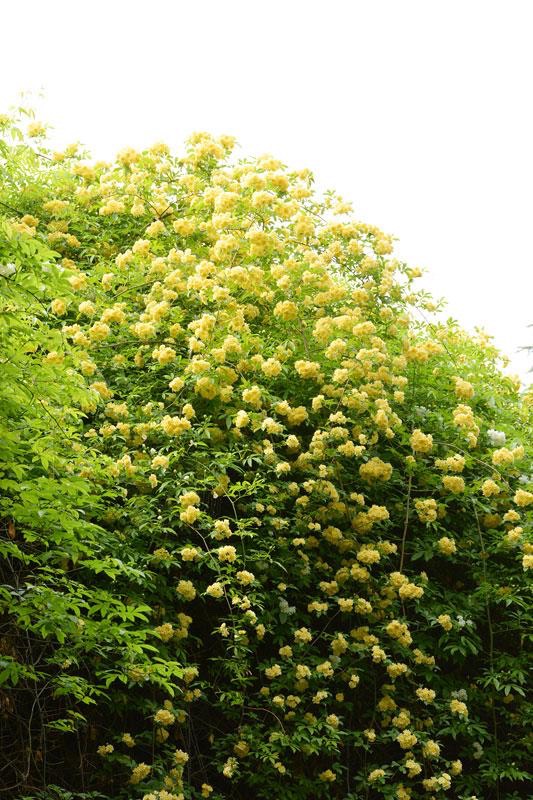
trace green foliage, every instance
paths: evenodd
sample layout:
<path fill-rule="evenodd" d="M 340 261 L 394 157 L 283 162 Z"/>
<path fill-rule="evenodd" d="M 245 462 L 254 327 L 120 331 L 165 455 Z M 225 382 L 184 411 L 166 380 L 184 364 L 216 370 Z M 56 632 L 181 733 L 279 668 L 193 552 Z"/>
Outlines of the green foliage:
<path fill-rule="evenodd" d="M 113 164 L 89 164 L 77 146 L 50 153 L 35 122 L 24 137 L 18 122 L 0 118 L 5 137 L 0 143 L 0 317 L 2 406 L 0 412 L 0 696 L 2 743 L 0 789 L 5 796 L 49 800 L 145 797 L 154 800 L 282 797 L 286 800 L 450 797 L 506 800 L 527 796 L 530 706 L 527 694 L 531 616 L 527 575 L 531 565 L 531 397 L 501 372 L 502 359 L 485 335 L 468 336 L 453 320 L 438 323 L 431 298 L 413 288 L 418 273 L 392 257 L 392 242 L 382 231 L 351 219 L 348 206 L 332 192 L 317 198 L 309 171 L 289 172 L 276 160 L 231 161 L 231 138 L 195 134 L 181 157 L 159 144 L 141 153 L 125 149 Z"/>

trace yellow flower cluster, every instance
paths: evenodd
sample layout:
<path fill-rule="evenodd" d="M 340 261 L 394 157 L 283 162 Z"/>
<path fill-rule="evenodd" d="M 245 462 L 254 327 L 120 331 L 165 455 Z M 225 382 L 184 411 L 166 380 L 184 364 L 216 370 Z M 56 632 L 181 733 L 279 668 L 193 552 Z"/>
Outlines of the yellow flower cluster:
<path fill-rule="evenodd" d="M 433 447 L 433 438 L 431 434 L 425 434 L 419 429 L 415 429 L 411 435 L 410 440 L 411 447 L 414 452 L 423 453 L 429 453 Z"/>
<path fill-rule="evenodd" d="M 437 502 L 433 499 L 429 498 L 429 499 L 415 501 L 415 506 L 416 512 L 420 521 L 426 523 L 434 522 L 437 518 Z"/>
<path fill-rule="evenodd" d="M 359 467 L 359 473 L 362 479 L 368 482 L 377 481 L 387 481 L 391 478 L 393 469 L 391 464 L 384 462 L 378 457 L 373 457 L 367 462 L 363 464 Z"/>
<path fill-rule="evenodd" d="M 150 530 L 150 569 L 176 589 L 164 602 L 147 588 L 156 618 L 150 628 L 163 658 L 176 649 L 181 672 L 174 706 L 152 707 L 156 745 L 170 740 L 172 724 L 183 722 L 201 696 L 225 719 L 215 740 L 223 779 L 245 781 L 251 769 L 294 780 L 281 731 L 299 725 L 317 726 L 326 741 L 315 778 L 327 785 L 337 781 L 336 766 L 327 760 L 347 731 L 345 694 L 361 717 L 365 745 L 377 753 L 385 738 L 402 749 L 400 766 L 372 759 L 365 780 L 401 800 L 420 790 L 408 784 L 426 769 L 417 759 L 437 762 L 442 752 L 428 711 L 467 718 L 468 708 L 458 699 L 436 704 L 440 639 L 462 623 L 445 612 L 428 618 L 425 597 L 442 597 L 439 570 L 451 571 L 440 556 L 478 559 L 465 517 L 480 502 L 480 520 L 508 556 L 519 551 L 524 569 L 533 568 L 523 518 L 533 499 L 515 468 L 525 451 L 520 447 L 490 450 L 480 430 L 488 421 L 475 386 L 450 370 L 476 376 L 462 332 L 436 323 L 432 337 L 411 322 L 408 306 L 422 302 L 410 285 L 418 273 L 391 257 L 392 239 L 373 227 L 349 218 L 349 208 L 337 197 L 313 198 L 310 173 L 291 173 L 272 157 L 231 163 L 232 138 L 193 134 L 185 157 L 175 160 L 163 144 L 142 152 L 124 149 L 113 165 L 71 169 L 74 191 L 62 192 L 19 221 L 37 232 L 48 231 L 63 256 L 70 227 L 84 242 L 64 266 L 69 281 L 48 306 L 73 350 L 65 364 L 77 363 L 92 393 L 90 447 L 100 448 L 106 476 L 122 493 L 118 509 L 144 525 L 130 537 L 141 542 Z M 249 683 L 251 713 L 234 725 L 209 683 L 241 702 L 239 682 L 219 685 L 220 648 L 226 649 Z M 161 789 L 146 796 L 150 800 L 173 800 L 186 794 L 183 772 L 190 755 L 178 749 Z M 422 785 L 429 794 L 448 790 L 461 762 L 445 761 L 426 773 Z M 152 663 L 128 667 L 128 675 L 140 692 L 156 673 Z M 82 236 L 73 222 L 86 213 L 100 235 Z M 421 547 L 434 566 L 417 576 L 413 553 Z M 369 671 L 378 680 L 376 704 L 367 705 Z M 150 766 L 137 764 L 130 780 L 136 784 L 150 774 Z M 64 362 L 63 352 L 52 350 L 44 358 L 51 367 Z M 208 798 L 216 790 L 205 782 L 193 790 Z M 114 508 L 105 528 L 112 531 L 121 516 Z M 265 752 L 250 767 L 257 740 Z M 132 748 L 134 738 L 124 733 L 122 743 Z M 101 756 L 113 751 L 113 745 L 101 745 Z"/>
<path fill-rule="evenodd" d="M 149 775 L 151 771 L 151 767 L 143 762 L 141 762 L 134 767 L 131 774 L 130 779 L 130 784 L 138 784 L 143 780 Z"/>

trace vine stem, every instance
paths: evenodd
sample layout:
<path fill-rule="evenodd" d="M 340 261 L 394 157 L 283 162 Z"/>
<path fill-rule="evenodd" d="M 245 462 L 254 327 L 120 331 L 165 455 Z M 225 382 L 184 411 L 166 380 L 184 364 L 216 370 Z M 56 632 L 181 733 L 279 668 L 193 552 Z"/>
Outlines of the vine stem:
<path fill-rule="evenodd" d="M 489 664 L 491 673 L 493 673 L 494 657 L 494 634 L 491 617 L 489 600 L 487 594 L 488 580 L 486 562 L 487 554 L 476 506 L 474 500 L 472 500 L 473 508 L 480 541 L 485 603 L 489 637 Z M 496 713 L 493 699 L 491 699 L 491 704 L 496 765 L 498 771 L 495 788 L 497 800 L 500 800 L 499 754 Z"/>
<path fill-rule="evenodd" d="M 408 480 L 407 501 L 403 532 L 401 545 L 400 562 L 399 568 L 400 574 L 403 570 L 403 567 L 405 555 L 405 548 L 408 529 L 409 513 L 410 509 L 410 505 L 412 486 L 412 476 L 410 473 Z"/>

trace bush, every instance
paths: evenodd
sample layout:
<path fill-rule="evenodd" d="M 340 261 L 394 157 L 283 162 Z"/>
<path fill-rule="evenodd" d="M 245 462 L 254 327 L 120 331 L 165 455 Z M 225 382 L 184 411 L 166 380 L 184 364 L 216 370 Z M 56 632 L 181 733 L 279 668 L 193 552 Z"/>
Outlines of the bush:
<path fill-rule="evenodd" d="M 160 143 L 142 152 L 124 149 L 113 163 L 91 163 L 77 145 L 57 154 L 47 149 L 44 128 L 33 121 L 25 138 L 18 120 L 3 118 L 1 232 L 3 434 L 1 474 L 2 566 L 0 649 L 4 788 L 23 797 L 198 798 L 430 798 L 518 798 L 527 777 L 527 571 L 531 566 L 531 397 L 501 371 L 502 359 L 485 334 L 468 335 L 452 320 L 436 321 L 437 303 L 413 286 L 420 272 L 394 259 L 392 238 L 352 217 L 350 206 L 332 192 L 317 196 L 310 171 L 291 172 L 273 157 L 232 160 L 233 138 L 194 134 L 180 157 Z"/>

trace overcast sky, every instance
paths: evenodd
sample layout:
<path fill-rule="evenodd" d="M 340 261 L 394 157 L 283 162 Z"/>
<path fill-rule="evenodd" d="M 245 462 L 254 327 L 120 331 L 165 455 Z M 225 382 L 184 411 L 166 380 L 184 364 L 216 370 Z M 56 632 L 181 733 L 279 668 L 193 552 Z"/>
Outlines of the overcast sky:
<path fill-rule="evenodd" d="M 0 47 L 0 112 L 16 101 L 21 90 L 45 90 L 40 117 L 54 125 L 58 143 L 83 140 L 97 157 L 108 157 L 126 145 L 143 147 L 161 139 L 177 147 L 194 129 L 237 135 L 243 156 L 271 152 L 293 168 L 311 167 L 320 186 L 334 188 L 353 203 L 356 216 L 398 237 L 397 256 L 429 271 L 423 283 L 437 295 L 448 298 L 448 313 L 469 329 L 481 325 L 494 335 L 496 344 L 512 358 L 513 370 L 529 383 L 533 357 L 515 351 L 533 340 L 533 282 L 532 209 L 533 176 L 532 47 L 533 3 L 526 0 L 192 0 L 27 0 L 17 3 L 2 4 L 2 39 Z"/>

